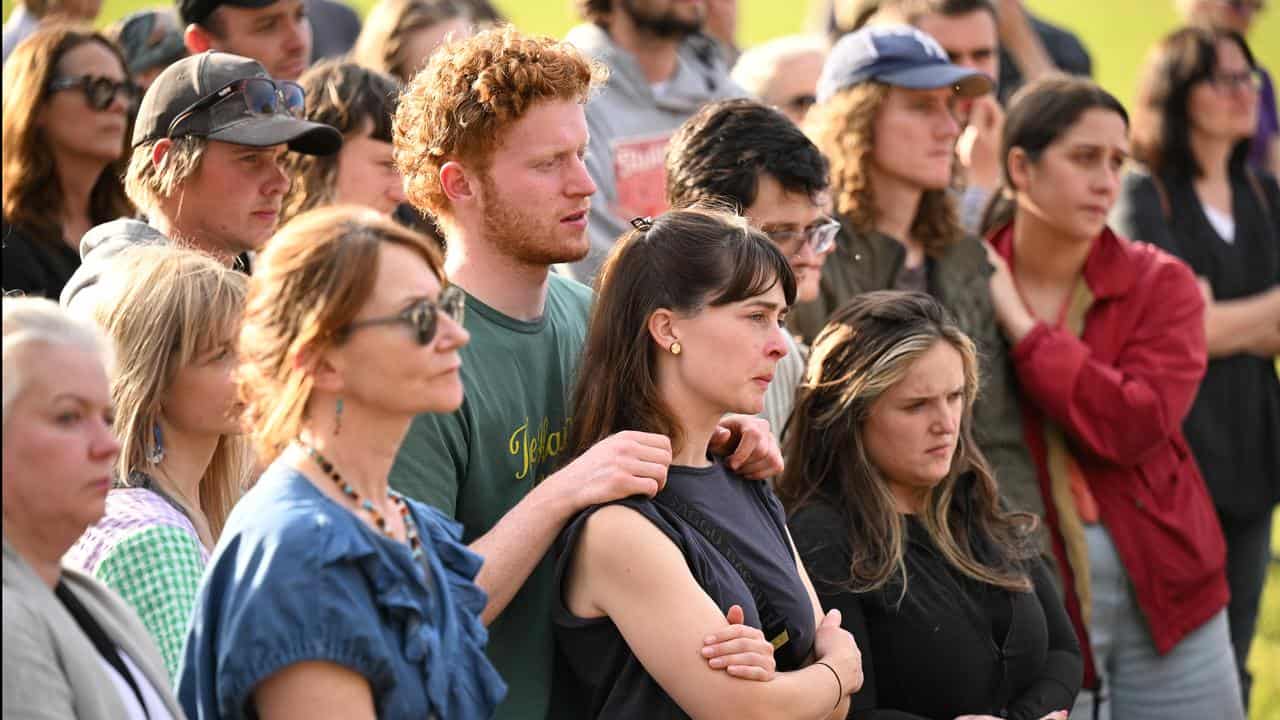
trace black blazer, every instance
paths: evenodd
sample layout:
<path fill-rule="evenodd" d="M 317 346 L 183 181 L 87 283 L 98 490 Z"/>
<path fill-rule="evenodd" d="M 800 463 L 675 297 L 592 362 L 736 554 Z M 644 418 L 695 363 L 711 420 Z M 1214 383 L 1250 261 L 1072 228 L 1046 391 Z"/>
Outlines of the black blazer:
<path fill-rule="evenodd" d="M 1127 173 L 1109 221 L 1117 233 L 1158 246 L 1186 262 L 1195 274 L 1209 281 L 1216 299 L 1229 300 L 1252 296 L 1280 284 L 1280 187 L 1273 178 L 1259 171 L 1252 182 L 1242 166 L 1231 172 L 1232 208 L 1236 236 L 1229 242 L 1220 237 L 1208 220 L 1190 178 L 1162 174 L 1159 184 L 1145 171 Z M 1245 517 L 1269 512 L 1280 499 L 1280 384 L 1272 359 L 1243 353 L 1225 357 L 1211 358 L 1196 398 L 1184 424 L 1184 431 L 1219 512 Z"/>

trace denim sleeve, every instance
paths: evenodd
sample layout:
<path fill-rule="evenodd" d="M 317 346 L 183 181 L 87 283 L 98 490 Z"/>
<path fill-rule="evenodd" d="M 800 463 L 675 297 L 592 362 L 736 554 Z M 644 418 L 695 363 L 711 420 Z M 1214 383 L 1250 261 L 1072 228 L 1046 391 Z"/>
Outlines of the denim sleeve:
<path fill-rule="evenodd" d="M 179 680 L 179 693 L 189 717 L 249 718 L 253 692 L 261 682 L 292 664 L 309 661 L 328 661 L 363 675 L 377 698 L 393 685 L 393 649 L 388 645 L 373 590 L 360 564 L 371 559 L 331 552 L 343 530 L 326 526 L 321 515 L 312 534 L 290 533 L 293 537 L 219 554 L 212 561 L 194 619 Z"/>

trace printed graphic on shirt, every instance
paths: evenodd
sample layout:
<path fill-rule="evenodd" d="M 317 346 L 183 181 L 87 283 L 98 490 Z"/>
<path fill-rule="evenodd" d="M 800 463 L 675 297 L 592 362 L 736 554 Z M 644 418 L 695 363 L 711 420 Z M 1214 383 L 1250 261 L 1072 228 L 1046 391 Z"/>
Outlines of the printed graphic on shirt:
<path fill-rule="evenodd" d="M 666 211 L 664 153 L 672 133 L 668 132 L 658 135 L 624 138 L 611 143 L 617 199 L 613 211 L 619 217 L 626 219 L 641 216 L 656 216 Z"/>
<path fill-rule="evenodd" d="M 559 428 L 552 432 L 549 418 L 543 417 L 538 426 L 531 426 L 528 418 L 510 434 L 508 441 L 508 453 L 520 459 L 521 469 L 514 476 L 516 480 L 538 479 L 538 470 L 543 460 L 556 456 L 566 448 L 571 419 L 567 418 Z"/>

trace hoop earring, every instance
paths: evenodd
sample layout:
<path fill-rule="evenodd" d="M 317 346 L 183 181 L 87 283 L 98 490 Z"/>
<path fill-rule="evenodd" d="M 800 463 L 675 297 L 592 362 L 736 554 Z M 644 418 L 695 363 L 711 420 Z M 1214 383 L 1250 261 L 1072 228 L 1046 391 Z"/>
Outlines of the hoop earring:
<path fill-rule="evenodd" d="M 342 417 L 344 406 L 343 398 L 339 397 L 336 401 L 335 419 L 334 436 L 339 436 L 342 424 Z"/>
<path fill-rule="evenodd" d="M 669 350 L 672 354 L 677 356 L 681 354 L 682 350 L 682 347 L 679 341 L 674 341 L 669 348 Z"/>
<path fill-rule="evenodd" d="M 157 465 L 165 459 L 162 431 L 158 421 L 153 424 L 153 445 L 146 457 L 147 461 L 152 465 Z"/>

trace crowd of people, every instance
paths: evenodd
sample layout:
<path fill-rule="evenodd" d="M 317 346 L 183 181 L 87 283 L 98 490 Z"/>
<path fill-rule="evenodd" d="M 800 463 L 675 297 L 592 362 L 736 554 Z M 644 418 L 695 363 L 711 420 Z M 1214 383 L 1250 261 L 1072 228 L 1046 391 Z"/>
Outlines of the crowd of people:
<path fill-rule="evenodd" d="M 813 33 L 740 49 L 733 0 L 579 0 L 582 23 L 561 40 L 522 33 L 486 0 L 379 0 L 364 19 L 336 0 L 192 0 L 132 14 L 99 33 L 95 0 L 23 0 L 3 26 L 3 716 L 18 718 L 845 718 L 977 720 L 1245 719 L 1251 683 L 1248 667 L 1280 486 L 1280 141 L 1274 87 L 1246 40 L 1261 0 L 1177 0 L 1185 23 L 1152 47 L 1130 109 L 1088 77 L 1092 62 L 1081 40 L 1008 0 L 817 0 Z"/>

